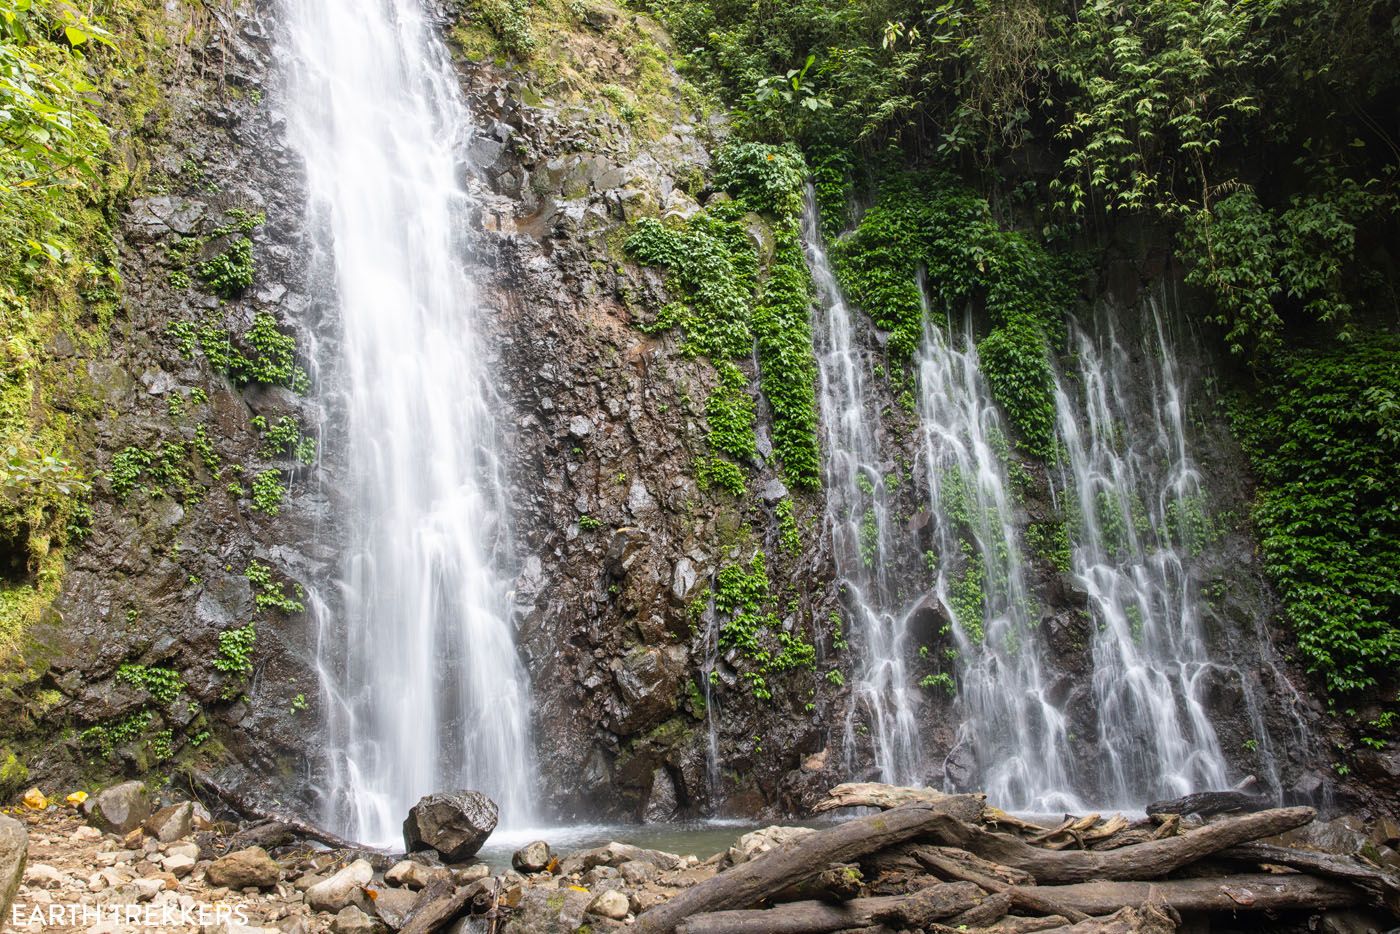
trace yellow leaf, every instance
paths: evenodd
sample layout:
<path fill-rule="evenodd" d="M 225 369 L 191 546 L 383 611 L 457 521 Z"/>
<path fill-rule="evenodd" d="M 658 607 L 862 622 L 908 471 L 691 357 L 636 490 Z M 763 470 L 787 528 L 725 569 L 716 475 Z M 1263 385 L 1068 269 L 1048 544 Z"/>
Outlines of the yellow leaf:
<path fill-rule="evenodd" d="M 88 798 L 88 794 L 84 791 L 81 790 L 68 794 L 65 799 L 66 803 L 73 807 L 78 807 Z"/>
<path fill-rule="evenodd" d="M 33 810 L 45 810 L 49 805 L 49 801 L 42 791 L 37 787 L 32 787 L 23 795 L 23 802 L 25 806 Z"/>

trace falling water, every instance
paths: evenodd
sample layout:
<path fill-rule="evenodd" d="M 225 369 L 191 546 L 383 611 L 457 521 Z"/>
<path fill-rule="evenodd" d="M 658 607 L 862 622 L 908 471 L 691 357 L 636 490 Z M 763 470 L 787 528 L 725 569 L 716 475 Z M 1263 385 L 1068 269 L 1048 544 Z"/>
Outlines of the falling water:
<path fill-rule="evenodd" d="M 1200 475 L 1188 452 L 1182 394 L 1175 355 L 1156 301 L 1146 306 L 1145 338 L 1140 353 L 1130 354 L 1108 316 L 1102 314 L 1093 333 L 1072 321 L 1071 346 L 1078 354 L 1080 391 L 1071 398 L 1068 380 L 1060 379 L 1056 395 L 1059 429 L 1066 453 L 1062 481 L 1077 528 L 1071 532 L 1073 572 L 1087 590 L 1095 625 L 1092 648 L 1101 773 L 1097 783 L 1102 804 L 1141 804 L 1145 796 L 1171 797 L 1203 789 L 1226 787 L 1226 764 L 1202 699 L 1207 680 L 1222 666 L 1209 656 L 1200 619 L 1200 598 L 1187 567 L 1204 515 Z"/>
<path fill-rule="evenodd" d="M 471 120 L 446 51 L 417 0 L 288 0 L 286 5 L 290 140 L 304 160 L 317 248 L 333 266 L 334 293 L 343 357 L 335 366 L 346 419 L 343 455 L 350 468 L 346 498 L 352 509 L 337 598 L 321 610 L 318 657 L 323 677 L 331 795 L 328 819 L 367 842 L 393 842 L 409 806 L 425 792 L 464 787 L 480 789 L 499 802 L 505 824 L 529 819 L 527 685 L 513 645 L 506 591 L 510 539 L 492 393 L 474 325 L 480 310 L 465 270 L 462 224 L 469 207 L 461 180 Z"/>
<path fill-rule="evenodd" d="M 979 786 L 1001 807 L 1050 812 L 1076 809 L 1065 718 L 1048 697 L 1040 635 L 1016 531 L 1016 516 L 1008 476 L 1006 434 L 980 369 L 968 319 L 952 334 L 930 321 L 919 358 L 920 410 L 935 548 L 935 593 L 950 615 L 959 668 L 957 704 L 961 716 L 955 753 L 973 757 Z"/>
<path fill-rule="evenodd" d="M 894 467 L 883 459 L 865 383 L 870 363 L 857 341 L 855 319 L 843 299 L 823 245 L 814 194 L 809 187 L 803 222 L 803 242 L 818 298 L 814 335 L 818 355 L 820 401 L 824 438 L 827 515 L 837 569 L 853 612 L 863 653 L 862 668 L 853 689 L 871 727 L 876 762 L 882 781 L 911 784 L 922 780 L 922 759 L 914 708 L 914 687 L 906 666 L 908 634 L 905 618 L 899 611 L 890 570 L 896 547 L 885 477 Z M 857 712 L 854 707 L 847 717 L 847 756 L 856 747 L 851 737 Z"/>

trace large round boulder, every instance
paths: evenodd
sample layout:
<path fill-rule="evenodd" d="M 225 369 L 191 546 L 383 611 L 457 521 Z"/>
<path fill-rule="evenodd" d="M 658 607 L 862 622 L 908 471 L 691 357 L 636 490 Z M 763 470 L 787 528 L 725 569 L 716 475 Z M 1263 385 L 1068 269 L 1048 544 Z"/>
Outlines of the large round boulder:
<path fill-rule="evenodd" d="M 130 781 L 106 788 L 82 803 L 82 812 L 90 824 L 107 833 L 124 835 L 137 828 L 152 814 L 151 799 L 145 786 L 139 781 Z"/>
<path fill-rule="evenodd" d="M 437 851 L 443 860 L 450 863 L 463 862 L 476 854 L 495 828 L 498 820 L 498 806 L 482 793 L 469 790 L 426 795 L 412 808 L 403 825 L 405 845 L 408 853 L 429 849 Z"/>

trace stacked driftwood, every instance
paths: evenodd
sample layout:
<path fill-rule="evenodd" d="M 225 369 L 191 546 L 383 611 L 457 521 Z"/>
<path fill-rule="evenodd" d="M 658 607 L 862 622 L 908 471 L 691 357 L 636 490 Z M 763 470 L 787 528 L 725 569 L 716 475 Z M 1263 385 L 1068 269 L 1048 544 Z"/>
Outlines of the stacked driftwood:
<path fill-rule="evenodd" d="M 1275 808 L 1202 820 L 1199 815 L 1222 806 L 1222 798 L 1162 804 L 1147 820 L 1129 821 L 1121 816 L 1069 818 L 1055 827 L 1038 826 L 987 806 L 982 795 L 955 795 L 875 784 L 849 784 L 836 787 L 817 810 L 862 806 L 876 811 L 794 840 L 724 872 L 639 915 L 636 929 L 647 934 L 792 934 L 980 931 L 995 934 L 1043 931 L 1158 934 L 1177 930 L 1182 913 L 1258 913 L 1259 919 L 1285 913 L 1365 906 L 1400 914 L 1400 877 L 1359 860 L 1255 842 L 1312 822 L 1316 812 L 1306 807 Z"/>

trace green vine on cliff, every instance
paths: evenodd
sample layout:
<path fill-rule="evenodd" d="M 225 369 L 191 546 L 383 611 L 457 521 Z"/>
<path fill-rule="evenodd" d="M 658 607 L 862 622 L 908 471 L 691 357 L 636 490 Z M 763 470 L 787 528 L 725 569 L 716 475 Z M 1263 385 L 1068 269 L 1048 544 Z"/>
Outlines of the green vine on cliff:
<path fill-rule="evenodd" d="M 730 190 L 734 200 L 716 203 L 678 227 L 649 218 L 640 221 L 625 243 L 626 251 L 639 261 L 668 268 L 668 290 L 680 300 L 668 304 L 645 330 L 654 332 L 678 326 L 685 338 L 681 349 L 689 355 L 710 357 L 721 377 L 706 405 L 712 447 L 739 461 L 755 458 L 751 403 L 739 398 L 741 374 L 732 361 L 750 357 L 757 342 L 761 389 L 773 412 L 774 446 L 787 482 L 803 490 L 820 487 L 815 390 L 816 372 L 809 321 L 811 286 L 800 245 L 798 224 L 807 169 L 797 149 L 736 142 L 721 150 L 715 161 L 715 183 Z M 775 239 L 772 257 L 765 257 L 753 240 L 768 233 Z M 771 227 L 753 215 L 770 218 Z"/>
<path fill-rule="evenodd" d="M 993 327 L 979 345 L 983 374 L 1026 453 L 1045 459 L 1052 455 L 1055 426 L 1050 345 L 1061 337 L 1063 316 L 1073 297 L 1066 263 L 1020 232 L 1004 230 L 994 219 L 987 201 L 946 176 L 901 174 L 887 179 L 875 204 L 863 216 L 856 229 L 833 249 L 834 268 L 846 294 L 869 314 L 878 327 L 889 332 L 888 351 L 894 363 L 908 362 L 923 336 L 926 301 L 919 288 L 919 273 L 923 271 L 935 309 L 959 316 L 968 305 L 984 304 Z"/>
<path fill-rule="evenodd" d="M 736 564 L 724 566 L 718 573 L 713 596 L 715 609 L 728 617 L 720 626 L 719 641 L 721 648 L 736 650 L 749 665 L 740 675 L 748 682 L 755 697 L 761 700 L 771 700 L 772 690 L 767 678 L 796 670 L 815 670 L 815 647 L 800 632 L 790 633 L 783 629 L 781 620 L 773 609 L 774 598 L 771 594 L 765 555 L 759 550 L 747 566 Z"/>
<path fill-rule="evenodd" d="M 1394 335 L 1359 337 L 1348 345 L 1287 353 L 1278 358 L 1276 373 L 1254 401 L 1241 409 L 1236 426 L 1252 459 L 1259 481 L 1254 513 L 1267 571 L 1276 585 L 1307 666 L 1336 698 L 1379 693 L 1386 701 L 1395 699 L 1400 669 L 1400 525 L 1400 474 L 1394 469 L 1400 459 L 1400 341 Z"/>

